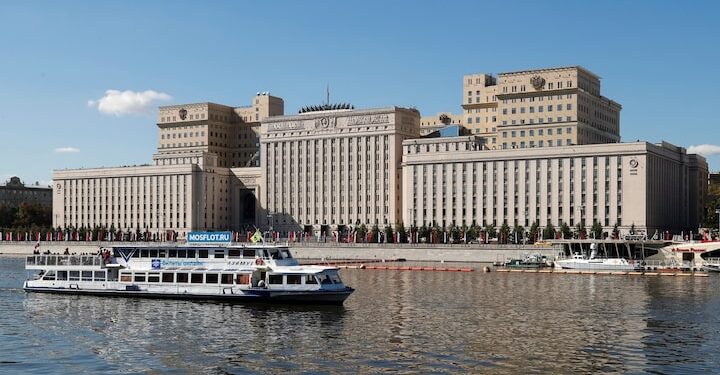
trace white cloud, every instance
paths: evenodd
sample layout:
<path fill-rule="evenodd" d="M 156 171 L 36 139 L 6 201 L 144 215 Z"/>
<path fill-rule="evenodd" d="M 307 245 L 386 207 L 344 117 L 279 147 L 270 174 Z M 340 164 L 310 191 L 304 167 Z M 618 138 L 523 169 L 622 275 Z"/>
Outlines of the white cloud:
<path fill-rule="evenodd" d="M 61 148 L 56 148 L 54 151 L 57 153 L 77 153 L 81 151 L 77 148 L 73 147 L 59 147 Z"/>
<path fill-rule="evenodd" d="M 695 154 L 700 154 L 705 156 L 716 155 L 720 154 L 720 146 L 707 144 L 703 144 L 701 145 L 691 145 L 687 150 L 688 153 Z"/>
<path fill-rule="evenodd" d="M 97 100 L 88 100 L 88 106 L 97 108 L 101 113 L 118 116 L 132 114 L 148 114 L 156 101 L 167 101 L 173 99 L 170 95 L 152 90 L 148 90 L 141 92 L 134 92 L 130 90 L 123 91 L 115 90 L 107 90 L 105 96 Z"/>

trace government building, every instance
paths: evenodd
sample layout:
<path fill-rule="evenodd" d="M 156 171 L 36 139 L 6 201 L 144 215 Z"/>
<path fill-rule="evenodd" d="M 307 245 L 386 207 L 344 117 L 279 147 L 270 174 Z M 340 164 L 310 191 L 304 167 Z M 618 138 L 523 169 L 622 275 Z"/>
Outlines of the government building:
<path fill-rule="evenodd" d="M 245 230 L 254 226 L 264 230 L 299 231 L 316 234 L 341 231 L 363 224 L 367 226 L 478 225 L 570 225 L 600 223 L 608 233 L 616 224 L 623 233 L 632 228 L 644 232 L 695 230 L 700 222 L 707 188 L 708 167 L 704 158 L 667 143 L 653 144 L 645 142 L 620 143 L 620 105 L 600 94 L 600 77 L 581 67 L 576 66 L 503 73 L 497 75 L 477 74 L 463 76 L 463 113 L 444 112 L 423 117 L 416 109 L 396 107 L 357 109 L 349 105 L 323 105 L 301 108 L 297 114 L 285 115 L 283 99 L 261 92 L 253 97 L 249 106 L 235 107 L 211 103 L 196 103 L 160 107 L 157 120 L 158 145 L 151 164 L 127 167 L 60 170 L 53 173 L 53 220 L 55 227 L 112 227 L 123 230 L 176 231 L 182 236 L 193 230 Z"/>
<path fill-rule="evenodd" d="M 608 233 L 616 225 L 625 233 L 633 226 L 639 231 L 651 234 L 655 231 L 676 231 L 696 227 L 701 219 L 707 185 L 707 164 L 701 156 L 686 153 L 685 149 L 664 142 L 658 145 L 642 142 L 553 147 L 552 154 L 541 148 L 481 151 L 481 137 L 465 136 L 414 139 L 403 142 L 403 162 L 404 206 L 410 208 L 403 214 L 404 222 L 417 226 L 446 226 L 494 225 L 498 227 L 504 223 L 529 227 L 535 222 L 542 227 L 550 224 L 557 227 L 564 223 L 572 227 L 579 224 L 589 226 L 598 221 Z"/>
<path fill-rule="evenodd" d="M 284 110 L 283 99 L 259 92 L 249 106 L 233 107 L 211 103 L 199 103 L 160 107 L 158 117 L 158 148 L 151 165 L 105 168 L 58 170 L 53 172 L 53 222 L 55 227 L 93 228 L 97 226 L 127 230 L 147 230 L 152 233 L 170 231 L 185 233 L 192 230 L 209 230 L 247 227 L 255 224 L 259 209 L 256 198 L 259 194 L 259 135 L 261 121 L 271 116 L 282 115 Z"/>

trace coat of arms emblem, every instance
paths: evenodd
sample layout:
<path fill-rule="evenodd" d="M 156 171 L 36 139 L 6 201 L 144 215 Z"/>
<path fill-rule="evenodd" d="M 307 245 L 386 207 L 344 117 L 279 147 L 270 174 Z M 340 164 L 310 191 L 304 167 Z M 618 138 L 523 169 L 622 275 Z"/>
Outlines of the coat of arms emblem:
<path fill-rule="evenodd" d="M 533 76 L 530 81 L 534 88 L 538 90 L 544 87 L 545 83 L 545 79 L 542 77 L 538 75 L 534 76 Z"/>
<path fill-rule="evenodd" d="M 179 110 L 179 115 L 182 120 L 185 120 L 187 116 L 187 110 L 184 109 L 184 108 Z"/>

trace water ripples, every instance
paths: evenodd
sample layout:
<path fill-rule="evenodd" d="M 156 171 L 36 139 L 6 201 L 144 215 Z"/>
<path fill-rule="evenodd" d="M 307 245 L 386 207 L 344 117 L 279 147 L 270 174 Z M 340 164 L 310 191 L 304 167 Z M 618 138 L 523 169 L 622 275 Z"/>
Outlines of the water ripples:
<path fill-rule="evenodd" d="M 379 372 L 406 373 L 703 373 L 717 368 L 720 303 L 717 278 L 639 278 L 606 276 L 342 270 L 346 282 L 358 289 L 343 307 L 313 307 L 252 305 L 37 294 L 25 294 L 20 287 L 25 274 L 21 260 L 0 257 L 0 310 L 0 372 L 75 373 L 375 373 Z"/>

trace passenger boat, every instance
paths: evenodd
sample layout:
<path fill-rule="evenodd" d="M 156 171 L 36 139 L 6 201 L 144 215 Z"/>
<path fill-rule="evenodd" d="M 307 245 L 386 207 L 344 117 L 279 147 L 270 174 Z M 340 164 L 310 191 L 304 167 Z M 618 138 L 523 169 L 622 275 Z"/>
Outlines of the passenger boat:
<path fill-rule="evenodd" d="M 287 246 L 281 246 L 260 244 L 244 246 L 182 246 L 112 247 L 96 255 L 35 255 L 26 257 L 26 269 L 34 273 L 24 282 L 24 291 L 39 292 L 112 296 L 189 299 L 207 299 L 227 301 L 270 302 L 312 304 L 341 304 L 355 290 L 343 284 L 335 267 L 312 265 L 301 265 L 292 256 Z"/>

